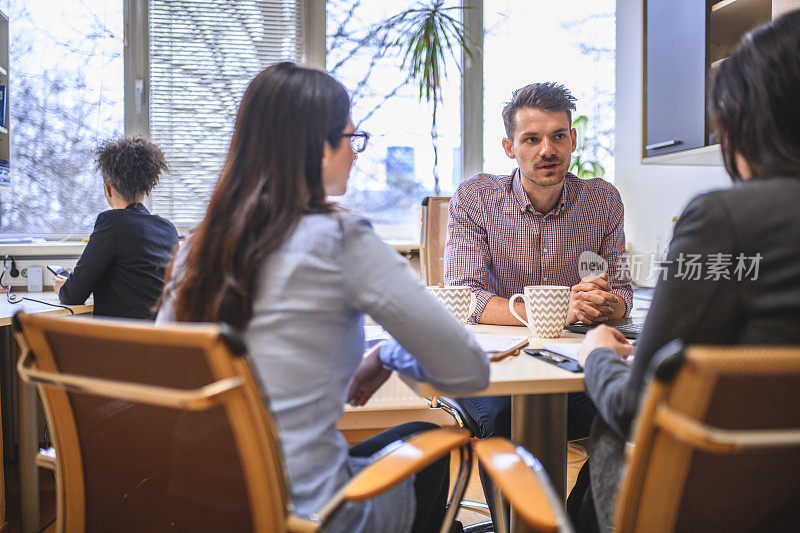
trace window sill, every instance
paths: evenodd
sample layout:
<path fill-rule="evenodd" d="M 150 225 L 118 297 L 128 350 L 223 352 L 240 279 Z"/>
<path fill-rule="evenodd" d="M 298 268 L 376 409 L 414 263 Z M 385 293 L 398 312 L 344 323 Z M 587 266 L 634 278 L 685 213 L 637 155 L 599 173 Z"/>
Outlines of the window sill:
<path fill-rule="evenodd" d="M 413 240 L 391 239 L 383 239 L 386 243 L 397 251 L 397 252 L 407 254 L 420 251 L 420 246 L 419 242 Z"/>
<path fill-rule="evenodd" d="M 54 241 L 41 243 L 2 244 L 2 253 L 14 256 L 16 258 L 29 257 L 80 256 L 86 244 L 85 242 L 79 242 L 75 241 L 67 242 L 61 242 Z M 398 252 L 405 254 L 418 252 L 420 248 L 420 243 L 414 240 L 396 239 L 383 239 L 386 243 Z"/>
<path fill-rule="evenodd" d="M 44 242 L 13 244 L 1 244 L 3 255 L 11 255 L 18 259 L 26 258 L 47 257 L 80 256 L 86 244 L 85 242 L 72 241 L 70 242 Z"/>

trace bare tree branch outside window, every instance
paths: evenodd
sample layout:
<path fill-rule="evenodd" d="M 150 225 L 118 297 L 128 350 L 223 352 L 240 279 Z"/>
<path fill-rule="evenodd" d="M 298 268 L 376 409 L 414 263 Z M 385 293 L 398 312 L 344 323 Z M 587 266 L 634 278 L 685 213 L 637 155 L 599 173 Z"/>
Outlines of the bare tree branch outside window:
<path fill-rule="evenodd" d="M 97 213 L 107 208 L 102 192 L 101 179 L 94 169 L 93 150 L 104 139 L 121 135 L 123 130 L 122 79 L 122 2 L 110 0 L 65 0 L 57 3 L 40 0 L 8 0 L 0 3 L 10 22 L 9 119 L 11 142 L 11 186 L 0 187 L 0 230 L 4 233 L 90 233 Z"/>

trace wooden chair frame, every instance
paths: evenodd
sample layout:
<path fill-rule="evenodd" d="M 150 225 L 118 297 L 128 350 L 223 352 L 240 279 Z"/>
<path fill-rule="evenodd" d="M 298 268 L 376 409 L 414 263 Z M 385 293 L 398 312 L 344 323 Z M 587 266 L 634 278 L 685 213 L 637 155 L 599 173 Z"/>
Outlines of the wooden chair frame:
<path fill-rule="evenodd" d="M 654 377 L 634 426 L 633 443 L 628 446 L 627 472 L 622 482 L 617 500 L 615 521 L 619 532 L 646 531 L 672 531 L 693 451 L 700 450 L 713 454 L 734 454 L 757 448 L 777 448 L 800 447 L 800 428 L 776 430 L 747 430 L 735 431 L 713 427 L 699 421 L 707 410 L 717 381 L 721 375 L 773 375 L 776 367 L 789 372 L 800 372 L 800 350 L 796 347 L 739 347 L 694 346 L 683 350 L 676 346 L 674 353 L 664 353 L 663 358 L 655 362 Z M 669 445 L 669 450 L 662 449 L 667 445 L 659 436 L 667 435 L 684 446 Z M 678 410 L 667 402 L 671 395 L 684 398 Z M 661 474 L 657 480 L 647 474 L 648 467 L 658 470 Z"/>
<path fill-rule="evenodd" d="M 446 242 L 446 234 L 448 218 L 448 208 L 450 197 L 426 197 L 422 202 L 422 217 L 420 247 L 420 268 L 424 282 L 428 285 L 442 285 L 444 281 L 444 249 Z"/>
<path fill-rule="evenodd" d="M 423 280 L 426 285 L 444 285 L 444 251 L 448 218 L 448 207 L 451 197 L 427 197 L 422 200 L 420 248 L 420 269 Z M 459 427 L 463 428 L 467 427 L 464 419 L 450 400 L 434 397 L 429 399 L 429 406 L 434 409 L 441 409 L 451 415 Z M 484 503 L 468 500 L 462 500 L 459 507 L 490 517 L 489 507 Z M 475 533 L 491 530 L 491 522 L 487 521 L 465 527 L 465 533 Z"/>
<path fill-rule="evenodd" d="M 650 532 L 673 531 L 693 451 L 700 450 L 713 454 L 734 454 L 756 449 L 800 448 L 800 428 L 768 430 L 733 430 L 714 427 L 700 421 L 707 411 L 717 381 L 721 375 L 774 375 L 777 369 L 792 375 L 800 374 L 800 347 L 724 347 L 696 346 L 683 351 L 683 347 L 654 360 L 655 379 L 649 388 L 635 425 L 633 442 L 628 447 L 627 470 L 617 498 L 615 524 L 620 533 L 644 531 Z M 476 456 L 496 484 L 498 496 L 505 497 L 524 521 L 537 531 L 571 531 L 571 526 L 563 513 L 563 504 L 552 498 L 549 480 L 526 451 L 504 439 L 492 438 L 474 443 Z M 672 393 L 678 398 L 678 407 L 669 403 Z M 649 470 L 658 472 L 658 476 L 648 475 Z"/>
<path fill-rule="evenodd" d="M 508 502 L 521 519 L 536 531 L 572 533 L 573 529 L 564 511 L 564 505 L 549 481 L 541 463 L 526 450 L 501 437 L 492 437 L 474 443 L 475 454 L 488 475 L 494 481 L 494 507 L 498 524 L 499 533 L 508 533 L 504 502 Z"/>
<path fill-rule="evenodd" d="M 260 388 L 250 366 L 243 342 L 234 332 L 211 325 L 176 325 L 168 327 L 154 327 L 151 323 L 85 318 L 55 318 L 18 312 L 14 318 L 15 335 L 22 349 L 18 369 L 21 379 L 38 387 L 56 451 L 55 469 L 57 481 L 57 523 L 59 531 L 84 531 L 85 521 L 84 480 L 76 424 L 66 392 L 94 395 L 145 404 L 197 411 L 223 406 L 234 433 L 246 483 L 253 523 L 257 531 L 271 532 L 286 531 L 307 532 L 318 531 L 345 501 L 362 501 L 385 491 L 454 450 L 459 450 L 461 466 L 454 490 L 454 498 L 462 498 L 471 472 L 472 451 L 469 445 L 470 433 L 464 430 L 433 430 L 387 446 L 372 464 L 355 476 L 312 517 L 299 517 L 290 513 L 276 428 L 264 405 Z M 113 342 L 129 340 L 141 344 L 194 347 L 203 350 L 216 381 L 192 390 L 178 389 L 59 373 L 45 331 L 84 335 Z M 441 531 L 448 532 L 458 509 L 448 509 Z"/>

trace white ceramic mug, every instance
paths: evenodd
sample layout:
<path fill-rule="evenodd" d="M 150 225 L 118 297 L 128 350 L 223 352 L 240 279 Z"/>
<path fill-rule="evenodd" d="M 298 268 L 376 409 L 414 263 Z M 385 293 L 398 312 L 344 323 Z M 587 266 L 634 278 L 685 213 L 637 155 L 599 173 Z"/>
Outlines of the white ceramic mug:
<path fill-rule="evenodd" d="M 447 286 L 443 287 L 435 286 L 427 286 L 428 290 L 439 299 L 452 314 L 462 323 L 466 323 L 468 319 L 475 310 L 476 301 L 473 293 L 470 287 L 464 286 Z"/>
<path fill-rule="evenodd" d="M 564 286 L 542 286 L 525 286 L 522 294 L 515 294 L 509 300 L 509 310 L 515 317 L 527 326 L 534 336 L 541 338 L 555 338 L 560 336 L 565 325 L 568 312 L 570 287 Z M 518 298 L 523 298 L 528 321 L 523 320 L 515 311 L 514 304 Z"/>

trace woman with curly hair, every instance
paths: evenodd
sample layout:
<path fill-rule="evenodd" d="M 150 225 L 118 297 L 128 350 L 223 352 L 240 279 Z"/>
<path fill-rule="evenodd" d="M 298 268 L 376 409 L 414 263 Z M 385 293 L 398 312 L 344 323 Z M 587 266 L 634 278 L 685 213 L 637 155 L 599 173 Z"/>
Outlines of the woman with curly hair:
<path fill-rule="evenodd" d="M 178 241 L 176 229 L 169 221 L 149 213 L 141 202 L 157 183 L 161 172 L 167 168 L 164 154 L 158 146 L 140 136 L 133 136 L 105 143 L 97 150 L 97 166 L 103 177 L 105 198 L 112 209 L 99 213 L 93 231 L 72 275 L 55 277 L 54 290 L 63 304 L 74 305 L 83 304 L 90 294 L 94 293 L 94 315 L 101 316 L 147 319 L 153 318 L 153 308 L 163 288 L 164 269 Z"/>

